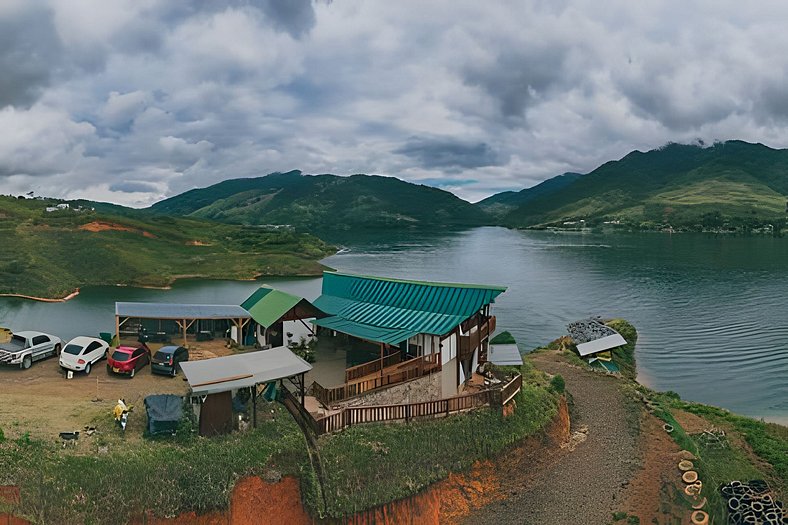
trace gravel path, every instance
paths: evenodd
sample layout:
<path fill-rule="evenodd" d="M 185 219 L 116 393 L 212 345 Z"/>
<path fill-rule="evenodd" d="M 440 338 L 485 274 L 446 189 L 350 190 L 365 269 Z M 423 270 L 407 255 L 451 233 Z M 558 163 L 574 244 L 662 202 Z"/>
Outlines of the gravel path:
<path fill-rule="evenodd" d="M 513 489 L 507 498 L 475 511 L 462 523 L 471 524 L 499 523 L 552 525 L 583 524 L 593 525 L 611 523 L 613 511 L 622 510 L 624 489 L 638 466 L 637 412 L 619 389 L 619 381 L 613 378 L 583 370 L 558 360 L 554 354 L 534 356 L 532 361 L 540 369 L 552 374 L 561 374 L 573 399 L 572 432 L 587 425 L 587 439 L 576 447 L 574 451 L 559 455 L 556 460 L 537 467 L 535 472 L 523 473 L 524 480 L 512 480 L 512 486 L 524 485 L 522 490 Z"/>

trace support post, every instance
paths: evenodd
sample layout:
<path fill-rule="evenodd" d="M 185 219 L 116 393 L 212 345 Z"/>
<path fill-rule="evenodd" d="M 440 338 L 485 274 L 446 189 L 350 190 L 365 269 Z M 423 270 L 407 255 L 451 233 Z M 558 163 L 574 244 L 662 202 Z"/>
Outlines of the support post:
<path fill-rule="evenodd" d="M 300 384 L 301 404 L 302 408 L 305 408 L 305 372 L 300 375 L 301 382 L 300 380 Z"/>
<path fill-rule="evenodd" d="M 187 345 L 187 320 L 185 319 L 184 318 L 182 327 L 183 331 L 183 335 L 184 347 L 188 346 Z"/>
<path fill-rule="evenodd" d="M 383 358 L 384 360 L 384 343 L 380 343 L 380 367 L 381 365 L 380 374 L 381 378 L 383 378 L 383 373 L 384 363 Z"/>
<path fill-rule="evenodd" d="M 256 401 L 258 392 L 257 391 L 257 384 L 255 384 L 252 388 L 253 410 L 253 428 L 257 428 L 257 416 Z"/>
<path fill-rule="evenodd" d="M 115 333 L 115 337 L 118 342 L 120 341 L 119 336 L 120 321 L 118 315 L 116 315 L 115 318 L 115 329 L 116 327 Z"/>

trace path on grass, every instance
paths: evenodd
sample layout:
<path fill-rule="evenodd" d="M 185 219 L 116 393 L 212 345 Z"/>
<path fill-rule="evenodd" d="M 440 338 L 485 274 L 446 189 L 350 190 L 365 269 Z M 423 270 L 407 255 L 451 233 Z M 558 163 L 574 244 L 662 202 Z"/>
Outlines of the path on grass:
<path fill-rule="evenodd" d="M 638 453 L 637 410 L 619 389 L 621 380 L 584 370 L 561 361 L 554 353 L 533 356 L 532 361 L 536 367 L 551 374 L 562 374 L 574 404 L 571 424 L 573 433 L 584 426 L 588 428 L 587 438 L 571 452 L 562 453 L 530 472 L 522 472 L 522 479 L 513 479 L 505 499 L 477 510 L 462 522 L 468 524 L 483 524 L 487 523 L 556 525 L 579 524 L 593 525 L 611 523 L 613 512 L 623 509 L 624 490 L 638 467 Z"/>

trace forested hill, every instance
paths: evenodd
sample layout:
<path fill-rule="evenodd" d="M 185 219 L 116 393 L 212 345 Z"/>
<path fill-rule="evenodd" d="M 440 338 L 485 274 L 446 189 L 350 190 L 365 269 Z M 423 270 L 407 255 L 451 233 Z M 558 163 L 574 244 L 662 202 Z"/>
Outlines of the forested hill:
<path fill-rule="evenodd" d="M 788 151 L 740 141 L 729 141 L 708 146 L 672 144 L 646 152 L 634 151 L 617 161 L 608 162 L 587 174 L 576 178 L 556 189 L 534 196 L 500 218 L 502 223 L 513 226 L 561 225 L 565 222 L 584 221 L 588 224 L 612 221 L 648 229 L 669 226 L 696 230 L 705 229 L 745 229 L 785 223 L 788 194 Z M 497 195 L 479 203 L 496 204 Z M 504 201 L 512 195 L 504 195 Z"/>
<path fill-rule="evenodd" d="M 439 227 L 461 227 L 488 224 L 493 220 L 482 209 L 467 202 L 446 191 L 427 186 L 409 183 L 392 177 L 365 175 L 340 176 L 332 175 L 305 175 L 297 170 L 285 173 L 274 173 L 262 177 L 227 180 L 206 188 L 195 189 L 154 204 L 149 210 L 158 213 L 208 219 L 228 223 L 254 225 L 290 225 L 299 230 L 321 233 L 339 231 L 397 228 L 413 229 Z"/>

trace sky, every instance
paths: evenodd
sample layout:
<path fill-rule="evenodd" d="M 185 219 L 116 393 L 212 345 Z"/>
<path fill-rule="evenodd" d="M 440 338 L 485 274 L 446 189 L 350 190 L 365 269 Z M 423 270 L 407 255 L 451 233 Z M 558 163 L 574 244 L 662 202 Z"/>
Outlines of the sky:
<path fill-rule="evenodd" d="M 223 180 L 298 169 L 306 173 L 381 174 L 439 187 L 473 202 L 499 191 L 525 188 L 567 171 L 586 173 L 635 149 L 648 150 L 668 143 L 740 139 L 780 148 L 788 142 L 788 2 L 709 0 L 585 0 L 483 1 L 447 0 L 385 2 L 369 0 L 0 0 L 0 192 L 98 200 L 140 207 L 187 190 Z"/>

